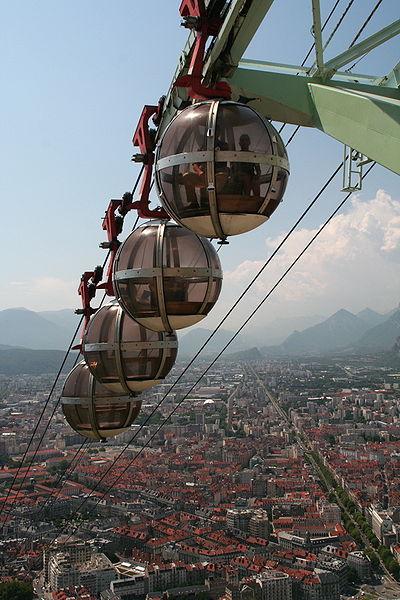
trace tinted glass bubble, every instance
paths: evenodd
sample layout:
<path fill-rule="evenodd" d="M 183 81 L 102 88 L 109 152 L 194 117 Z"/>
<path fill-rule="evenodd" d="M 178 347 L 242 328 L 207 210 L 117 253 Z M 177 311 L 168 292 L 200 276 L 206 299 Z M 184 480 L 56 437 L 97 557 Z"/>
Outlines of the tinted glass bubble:
<path fill-rule="evenodd" d="M 175 333 L 155 332 L 144 327 L 129 317 L 116 302 L 101 307 L 92 317 L 83 338 L 82 352 L 89 369 L 98 382 L 115 394 L 128 394 L 134 392 L 140 392 L 156 384 L 167 376 L 176 359 L 178 345 Z"/>
<path fill-rule="evenodd" d="M 265 222 L 276 209 L 283 197 L 289 172 L 289 165 L 283 141 L 272 124 L 247 105 L 226 101 L 211 100 L 189 106 L 178 114 L 169 125 L 159 143 L 156 159 L 156 181 L 162 204 L 175 220 L 194 232 L 204 236 L 224 238 L 251 230 Z"/>
<path fill-rule="evenodd" d="M 134 422 L 140 412 L 141 401 L 136 394 L 124 395 L 115 395 L 111 391 L 94 379 L 86 363 L 82 361 L 72 369 L 65 381 L 62 393 L 61 402 L 63 413 L 70 426 L 81 435 L 90 439 L 103 440 L 114 436 L 127 430 Z"/>
<path fill-rule="evenodd" d="M 121 246 L 115 259 L 113 281 L 116 296 L 120 305 L 133 319 L 144 326 L 155 331 L 171 331 L 193 325 L 203 319 L 210 311 L 218 300 L 222 281 L 222 270 L 216 250 L 208 240 L 195 234 L 187 229 L 173 223 L 159 222 L 149 222 L 132 232 Z"/>

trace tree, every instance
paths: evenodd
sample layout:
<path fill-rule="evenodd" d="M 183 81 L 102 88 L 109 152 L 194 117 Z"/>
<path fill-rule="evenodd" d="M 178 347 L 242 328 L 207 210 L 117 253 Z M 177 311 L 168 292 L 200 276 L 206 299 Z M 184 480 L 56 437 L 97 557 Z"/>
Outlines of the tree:
<path fill-rule="evenodd" d="M 55 465 L 53 465 L 49 466 L 48 470 L 52 475 L 63 474 L 65 473 L 69 466 L 69 464 L 68 460 L 63 460 Z"/>
<path fill-rule="evenodd" d="M 348 580 L 349 582 L 354 584 L 359 583 L 360 580 L 358 575 L 355 569 L 353 568 L 349 568 L 348 573 Z"/>
<path fill-rule="evenodd" d="M 371 549 L 367 548 L 366 551 L 366 553 L 369 557 L 370 558 L 372 567 L 375 569 L 379 567 L 379 560 L 375 552 L 374 553 Z"/>
<path fill-rule="evenodd" d="M 33 589 L 31 583 L 21 582 L 16 580 L 11 582 L 5 583 L 0 583 L 0 600 L 33 600 Z"/>

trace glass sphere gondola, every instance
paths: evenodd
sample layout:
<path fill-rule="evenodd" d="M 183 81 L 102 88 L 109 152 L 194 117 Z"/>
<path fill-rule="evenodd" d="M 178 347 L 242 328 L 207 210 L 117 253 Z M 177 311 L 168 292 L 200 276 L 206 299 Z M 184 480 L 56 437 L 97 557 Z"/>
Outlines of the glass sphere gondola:
<path fill-rule="evenodd" d="M 220 293 L 222 281 L 222 272 L 218 255 L 209 240 L 173 223 L 152 221 L 143 225 L 130 234 L 119 249 L 114 264 L 113 282 L 116 296 L 123 309 L 140 324 L 155 331 L 171 331 L 193 325 L 203 319 L 215 305 Z"/>
<path fill-rule="evenodd" d="M 174 118 L 165 131 L 157 147 L 156 160 L 156 183 L 163 206 L 176 221 L 200 235 L 222 239 L 252 230 L 266 221 L 278 206 L 284 194 L 289 173 L 289 165 L 283 141 L 274 127 L 249 106 L 230 101 L 209 100 L 188 106 Z"/>
<path fill-rule="evenodd" d="M 103 440 L 126 431 L 136 419 L 140 411 L 141 401 L 132 394 L 128 395 L 115 395 L 97 381 L 90 372 L 88 367 L 83 360 L 75 366 L 66 378 L 63 388 L 61 400 L 62 409 L 67 421 L 72 428 L 81 435 L 90 439 Z"/>
<path fill-rule="evenodd" d="M 128 316 L 117 303 L 113 302 L 102 307 L 92 316 L 82 340 L 82 352 L 90 371 L 95 378 L 112 392 L 116 394 L 128 394 L 134 392 L 140 392 L 156 384 L 166 377 L 174 364 L 177 354 L 178 343 L 175 333 L 155 332 L 145 328 Z"/>

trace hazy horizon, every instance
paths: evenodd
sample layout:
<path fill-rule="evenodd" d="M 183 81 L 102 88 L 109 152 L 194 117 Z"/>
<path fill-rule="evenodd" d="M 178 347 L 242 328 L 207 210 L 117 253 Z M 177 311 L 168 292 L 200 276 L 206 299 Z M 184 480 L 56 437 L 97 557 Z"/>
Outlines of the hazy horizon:
<path fill-rule="evenodd" d="M 132 186 L 141 166 L 131 163 L 132 135 L 144 104 L 154 104 L 168 88 L 188 32 L 179 26 L 179 2 L 136 6 L 123 0 L 117 10 L 109 3 L 99 1 L 94 12 L 90 3 L 73 4 L 64 1 L 20 7 L 12 3 L 4 7 L 4 35 L 0 42 L 8 91 L 0 99 L 4 115 L 1 157 L 4 176 L 1 183 L 2 196 L 12 208 L 16 223 L 3 230 L 3 243 L 8 252 L 0 284 L 0 307 L 24 306 L 37 311 L 61 309 L 66 306 L 79 307 L 78 285 L 82 272 L 102 263 L 106 254 L 97 245 L 106 238 L 100 224 L 110 198 L 117 198 Z M 385 311 L 396 305 L 400 296 L 396 264 L 400 225 L 400 198 L 399 177 L 377 164 L 363 184 L 363 189 L 346 206 L 268 302 L 257 318 L 267 321 L 286 316 L 328 314 L 343 306 L 355 312 L 367 305 Z M 317 130 L 303 126 L 288 147 L 291 172 L 283 201 L 267 223 L 248 234 L 232 237 L 220 253 L 224 275 L 223 291 L 216 307 L 202 326 L 213 327 L 313 198 L 343 157 L 343 145 Z M 274 3 L 245 54 L 247 58 L 299 64 L 314 40 L 310 31 L 310 13 L 301 3 L 290 0 L 287 8 L 291 16 L 289 23 L 278 3 Z M 267 270 L 269 275 L 260 279 L 227 326 L 234 330 L 297 252 L 344 197 L 339 173 Z M 397 61 L 397 40 L 393 38 L 364 58 L 359 66 L 364 73 L 389 73 Z M 353 39 L 355 24 L 364 20 L 365 3 L 354 4 L 338 35 L 333 38 L 326 56 L 339 52 Z M 387 4 L 384 11 L 377 11 L 363 33 L 367 36 L 398 17 L 395 4 Z M 149 18 L 154 39 L 163 39 L 163 51 L 148 43 Z M 128 214 L 122 241 L 130 230 L 136 215 Z M 289 124 L 281 134 L 286 143 L 295 128 Z M 325 16 L 330 11 L 330 2 L 321 2 L 321 13 Z M 291 44 L 282 44 L 281 31 L 284 26 Z M 135 22 L 135 37 L 130 27 Z"/>
<path fill-rule="evenodd" d="M 335 216 L 329 225 L 269 299 L 245 329 L 250 333 L 264 325 L 270 325 L 285 319 L 292 321 L 321 316 L 321 321 L 343 308 L 355 314 L 367 307 L 383 314 L 390 311 L 399 304 L 400 292 L 400 282 L 397 275 L 400 255 L 399 249 L 400 231 L 400 202 L 382 190 L 378 190 L 376 196 L 364 201 L 359 193 L 354 195 L 342 213 Z M 11 281 L 12 299 L 8 293 L 9 303 L 1 309 L 21 307 L 38 312 L 64 310 L 68 301 L 72 309 L 80 307 L 75 282 L 49 278 L 40 278 L 35 285 L 21 281 Z M 295 231 L 265 271 L 224 324 L 225 329 L 235 331 L 265 295 L 317 230 L 318 226 L 311 228 L 304 227 Z M 281 240 L 285 232 L 278 233 L 275 237 L 268 236 L 268 224 L 262 229 L 265 233 L 262 248 L 264 256 L 258 259 L 239 262 L 232 270 L 225 269 L 221 297 L 212 312 L 198 326 L 213 329 L 231 306 Z M 230 245 L 222 248 L 220 255 L 223 269 L 230 252 Z"/>

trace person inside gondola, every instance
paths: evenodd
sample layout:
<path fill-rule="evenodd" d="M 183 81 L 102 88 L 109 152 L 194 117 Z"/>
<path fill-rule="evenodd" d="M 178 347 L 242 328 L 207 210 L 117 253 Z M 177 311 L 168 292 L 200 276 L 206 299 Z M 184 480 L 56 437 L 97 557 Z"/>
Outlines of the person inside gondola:
<path fill-rule="evenodd" d="M 207 177 L 207 163 L 192 163 L 191 170 L 183 174 L 183 184 L 185 188 L 188 204 L 188 208 L 199 209 L 199 204 L 195 188 L 199 189 L 200 203 L 200 207 L 204 206 L 208 208 Z M 228 181 L 230 172 L 227 162 L 217 161 L 214 166 L 216 193 L 222 192 L 224 187 Z M 216 127 L 215 151 L 227 151 L 229 146 L 221 134 L 220 128 Z"/>
<path fill-rule="evenodd" d="M 235 189 L 237 189 L 239 193 L 245 196 L 249 196 L 253 193 L 253 196 L 260 196 L 260 179 L 261 171 L 259 163 L 241 162 L 237 162 L 232 164 L 232 178 L 235 185 Z M 240 152 L 251 152 L 250 147 L 251 141 L 248 134 L 242 134 L 239 139 Z"/>

